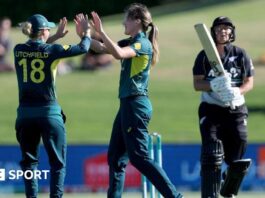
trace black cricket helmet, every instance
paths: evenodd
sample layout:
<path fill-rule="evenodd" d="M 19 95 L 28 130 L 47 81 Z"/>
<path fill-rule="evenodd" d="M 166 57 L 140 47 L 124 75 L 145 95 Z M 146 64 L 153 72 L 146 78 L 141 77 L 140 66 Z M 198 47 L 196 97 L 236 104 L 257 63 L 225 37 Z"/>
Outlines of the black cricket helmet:
<path fill-rule="evenodd" d="M 213 39 L 216 43 L 216 36 L 214 30 L 215 27 L 222 24 L 225 25 L 226 25 L 230 26 L 232 31 L 230 37 L 230 42 L 236 41 L 235 40 L 235 36 L 236 38 L 235 31 L 235 26 L 233 24 L 232 20 L 229 18 L 224 16 L 220 16 L 216 18 L 213 22 L 211 29 L 211 34 L 213 38 Z"/>

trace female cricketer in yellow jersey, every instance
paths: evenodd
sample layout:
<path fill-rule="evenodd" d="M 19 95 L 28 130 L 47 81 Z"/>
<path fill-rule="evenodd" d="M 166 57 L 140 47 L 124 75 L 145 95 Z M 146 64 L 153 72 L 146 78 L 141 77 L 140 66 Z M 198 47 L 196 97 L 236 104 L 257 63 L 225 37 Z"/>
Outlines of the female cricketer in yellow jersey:
<path fill-rule="evenodd" d="M 245 102 L 244 94 L 251 90 L 253 86 L 253 81 L 254 69 L 251 60 L 243 49 L 231 44 L 235 39 L 235 27 L 232 22 L 228 17 L 217 17 L 213 22 L 211 32 L 213 38 L 225 69 L 228 72 L 223 76 L 215 77 L 214 73 L 203 50 L 198 54 L 193 68 L 194 88 L 198 91 L 202 91 L 201 102 L 199 109 L 200 129 L 202 141 L 201 158 L 201 188 L 202 198 L 219 198 L 221 183 L 221 167 L 223 160 L 229 165 L 228 172 L 232 174 L 233 183 L 228 173 L 224 181 L 223 187 L 221 191 L 222 196 L 227 197 L 234 197 L 237 193 L 245 173 L 249 165 L 249 160 L 241 160 L 245 152 L 247 144 L 247 123 L 248 111 Z M 231 101 L 235 107 L 235 109 L 230 108 Z"/>
<path fill-rule="evenodd" d="M 111 40 L 103 30 L 101 21 L 97 13 L 92 12 L 93 21 L 95 30 L 100 34 L 104 44 L 92 40 L 91 48 L 96 51 L 103 52 L 107 52 L 111 54 L 116 58 L 121 60 L 121 67 L 119 91 L 120 107 L 114 122 L 108 152 L 109 176 L 109 181 L 108 198 L 118 198 L 122 197 L 125 175 L 125 168 L 129 159 L 132 164 L 151 181 L 164 197 L 169 198 L 181 198 L 183 197 L 175 188 L 167 176 L 163 169 L 151 160 L 148 154 L 148 124 L 151 118 L 152 110 L 151 102 L 148 97 L 148 83 L 151 64 L 154 65 L 157 61 L 158 56 L 157 35 L 157 29 L 152 20 L 151 15 L 146 6 L 139 4 L 133 4 L 126 8 L 124 22 L 125 34 L 130 36 L 130 38 L 120 41 L 118 45 Z M 150 27 L 150 33 L 147 32 Z"/>
<path fill-rule="evenodd" d="M 83 14 L 77 15 L 75 19 L 77 34 L 81 39 L 80 43 L 76 45 L 67 45 L 63 46 L 58 44 L 48 44 L 47 39 L 49 43 L 63 36 L 68 32 L 64 30 L 67 23 L 66 17 L 61 20 L 56 34 L 49 38 L 49 29 L 55 27 L 54 23 L 50 22 L 42 15 L 36 14 L 28 18 L 27 22 L 22 23 L 22 32 L 30 37 L 26 43 L 16 45 L 14 51 L 15 65 L 18 83 L 19 95 L 19 105 L 17 110 L 16 129 L 17 140 L 19 142 L 22 154 L 22 159 L 20 163 L 22 170 L 32 170 L 37 169 L 38 164 L 39 146 L 41 138 L 49 158 L 50 168 L 50 198 L 59 198 L 63 196 L 63 187 L 65 175 L 66 155 L 66 139 L 64 122 L 61 108 L 57 101 L 55 86 L 55 81 L 57 65 L 61 58 L 70 57 L 86 53 L 90 45 L 90 32 L 88 20 Z M 37 197 L 38 189 L 38 180 L 34 179 L 24 179 L 26 197 L 31 198 Z"/>

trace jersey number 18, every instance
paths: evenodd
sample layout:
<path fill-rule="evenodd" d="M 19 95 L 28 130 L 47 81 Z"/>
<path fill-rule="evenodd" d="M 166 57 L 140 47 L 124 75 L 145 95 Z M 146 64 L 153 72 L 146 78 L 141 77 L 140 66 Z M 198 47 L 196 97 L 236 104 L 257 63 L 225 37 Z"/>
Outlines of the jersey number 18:
<path fill-rule="evenodd" d="M 45 78 L 45 74 L 43 70 L 43 69 L 45 65 L 43 60 L 39 59 L 33 59 L 30 63 L 31 69 L 30 74 L 30 78 L 32 82 L 37 83 L 42 83 Z M 27 60 L 25 57 L 18 62 L 19 65 L 23 67 L 23 82 L 28 82 L 28 77 L 27 64 Z"/>

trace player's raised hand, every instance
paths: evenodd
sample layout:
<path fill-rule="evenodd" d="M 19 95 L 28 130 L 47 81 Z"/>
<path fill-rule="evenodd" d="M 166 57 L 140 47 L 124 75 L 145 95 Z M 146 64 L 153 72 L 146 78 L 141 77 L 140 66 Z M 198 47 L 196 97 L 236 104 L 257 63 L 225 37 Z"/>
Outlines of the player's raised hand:
<path fill-rule="evenodd" d="M 67 21 L 66 17 L 64 17 L 61 19 L 60 20 L 56 33 L 48 38 L 46 42 L 48 43 L 52 43 L 59 39 L 64 37 L 68 32 L 68 30 L 66 30 L 67 22 Z"/>
<path fill-rule="evenodd" d="M 59 38 L 62 38 L 70 31 L 66 30 L 67 23 L 67 19 L 66 17 L 62 17 L 64 18 L 60 19 L 60 21 L 55 35 Z"/>
<path fill-rule="evenodd" d="M 76 25 L 76 32 L 79 36 L 81 38 L 84 36 L 89 36 L 90 38 L 90 27 L 89 23 L 88 16 L 83 14 L 82 12 L 81 14 L 77 14 L 74 20 Z"/>
<path fill-rule="evenodd" d="M 102 23 L 100 18 L 98 14 L 94 11 L 92 12 L 91 13 L 92 17 L 92 21 L 90 21 L 91 26 L 93 26 L 93 27 L 96 31 L 100 33 L 104 32 L 103 29 Z"/>

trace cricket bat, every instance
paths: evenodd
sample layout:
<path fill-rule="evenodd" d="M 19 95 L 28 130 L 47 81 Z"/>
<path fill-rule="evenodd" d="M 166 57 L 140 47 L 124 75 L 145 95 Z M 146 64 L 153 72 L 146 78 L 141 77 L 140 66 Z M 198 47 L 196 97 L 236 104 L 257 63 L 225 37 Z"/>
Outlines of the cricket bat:
<path fill-rule="evenodd" d="M 224 75 L 225 73 L 225 71 L 222 63 L 218 52 L 214 41 L 212 37 L 205 24 L 201 23 L 197 24 L 196 23 L 194 27 L 196 31 L 202 45 L 207 57 L 210 64 L 216 76 Z M 230 106 L 232 109 L 236 109 L 231 101 Z"/>

